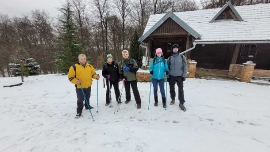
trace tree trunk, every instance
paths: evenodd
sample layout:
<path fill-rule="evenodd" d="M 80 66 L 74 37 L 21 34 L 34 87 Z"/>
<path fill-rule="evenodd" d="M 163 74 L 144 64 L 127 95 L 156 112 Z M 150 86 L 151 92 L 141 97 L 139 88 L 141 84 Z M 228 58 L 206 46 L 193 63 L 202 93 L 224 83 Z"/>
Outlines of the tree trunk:
<path fill-rule="evenodd" d="M 102 48 L 103 54 L 105 52 L 104 48 L 105 48 L 104 35 L 103 22 L 104 21 L 101 21 L 101 25 L 102 33 Z"/>
<path fill-rule="evenodd" d="M 105 40 L 106 44 L 105 53 L 106 51 L 105 55 L 107 55 L 108 49 L 108 22 L 106 18 L 105 27 Z"/>
<path fill-rule="evenodd" d="M 9 65 L 7 65 L 7 68 L 8 76 L 11 77 L 11 73 Z"/>
<path fill-rule="evenodd" d="M 21 78 L 22 82 L 24 82 L 23 69 L 23 64 L 22 60 L 20 64 L 21 70 Z"/>
<path fill-rule="evenodd" d="M 1 67 L 0 66 L 0 71 L 2 76 L 5 77 L 5 73 L 3 68 Z"/>

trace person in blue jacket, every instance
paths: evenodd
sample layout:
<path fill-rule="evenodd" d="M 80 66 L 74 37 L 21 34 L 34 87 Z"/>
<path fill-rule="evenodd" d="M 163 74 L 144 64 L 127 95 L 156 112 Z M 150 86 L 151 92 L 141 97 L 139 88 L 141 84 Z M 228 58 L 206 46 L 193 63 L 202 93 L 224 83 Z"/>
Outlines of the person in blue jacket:
<path fill-rule="evenodd" d="M 166 98 L 164 88 L 164 76 L 165 74 L 168 75 L 168 66 L 167 61 L 164 59 L 161 47 L 156 49 L 156 54 L 154 58 L 153 58 L 151 63 L 150 66 L 149 70 L 151 75 L 152 75 L 152 80 L 154 91 L 154 99 L 155 101 L 154 106 L 158 106 L 158 97 L 157 92 L 158 88 L 157 88 L 159 84 L 161 95 L 162 95 L 162 99 L 163 107 L 166 108 Z"/>

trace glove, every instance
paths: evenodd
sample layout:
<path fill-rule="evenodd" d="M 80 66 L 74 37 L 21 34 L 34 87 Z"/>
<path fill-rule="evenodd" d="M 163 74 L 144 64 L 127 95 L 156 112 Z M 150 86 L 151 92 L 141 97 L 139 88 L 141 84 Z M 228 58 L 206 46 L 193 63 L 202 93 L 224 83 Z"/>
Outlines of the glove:
<path fill-rule="evenodd" d="M 107 79 L 110 79 L 110 75 L 107 75 Z"/>
<path fill-rule="evenodd" d="M 185 81 L 186 79 L 186 77 L 182 77 L 182 81 Z"/>
<path fill-rule="evenodd" d="M 124 66 L 124 69 L 123 67 L 124 71 L 129 72 L 130 70 L 131 69 L 127 66 Z"/>
<path fill-rule="evenodd" d="M 165 72 L 167 76 L 169 73 L 168 71 Z"/>
<path fill-rule="evenodd" d="M 150 74 L 153 75 L 153 71 L 150 71 Z"/>

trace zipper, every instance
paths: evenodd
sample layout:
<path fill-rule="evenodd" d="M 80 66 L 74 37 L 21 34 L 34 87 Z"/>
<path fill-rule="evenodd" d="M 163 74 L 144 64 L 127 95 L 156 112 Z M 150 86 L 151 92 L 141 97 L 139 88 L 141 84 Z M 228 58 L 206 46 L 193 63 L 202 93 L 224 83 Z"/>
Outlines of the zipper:
<path fill-rule="evenodd" d="M 84 67 L 81 65 L 84 69 L 84 74 L 85 76 L 86 82 L 89 82 L 88 81 L 86 78 L 87 78 L 86 73 L 86 67 L 88 65 L 85 65 L 85 67 Z M 87 83 L 85 83 L 87 84 L 89 83 Z M 82 84 L 81 83 L 81 85 L 82 85 Z"/>
<path fill-rule="evenodd" d="M 160 72 L 160 60 L 159 62 L 159 69 L 158 78 L 159 80 Z"/>
<path fill-rule="evenodd" d="M 175 55 L 174 58 L 174 70 L 176 69 L 175 64 Z M 175 71 L 174 72 L 175 75 Z"/>

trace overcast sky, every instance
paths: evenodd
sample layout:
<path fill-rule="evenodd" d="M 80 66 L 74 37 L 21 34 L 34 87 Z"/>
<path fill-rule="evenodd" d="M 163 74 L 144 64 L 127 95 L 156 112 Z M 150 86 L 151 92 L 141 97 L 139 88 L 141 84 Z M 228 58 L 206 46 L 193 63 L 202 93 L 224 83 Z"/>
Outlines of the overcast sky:
<path fill-rule="evenodd" d="M 0 13 L 9 15 L 11 17 L 15 16 L 20 17 L 23 15 L 27 15 L 33 10 L 39 9 L 41 10 L 45 10 L 50 16 L 55 17 L 59 14 L 58 7 L 59 9 L 65 0 L 0 0 Z"/>
<path fill-rule="evenodd" d="M 59 13 L 58 8 L 62 7 L 60 6 L 67 0 L 0 0 L 0 13 L 9 15 L 9 17 L 11 17 L 15 16 L 20 17 L 23 15 L 27 15 L 33 10 L 39 9 L 41 10 L 45 10 L 48 14 L 49 12 L 49 16 L 53 17 L 57 17 Z M 196 3 L 200 2 L 200 0 L 195 0 L 198 2 Z"/>

